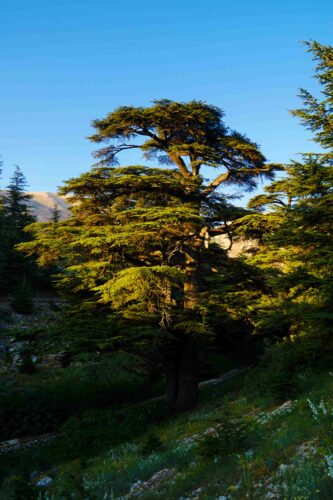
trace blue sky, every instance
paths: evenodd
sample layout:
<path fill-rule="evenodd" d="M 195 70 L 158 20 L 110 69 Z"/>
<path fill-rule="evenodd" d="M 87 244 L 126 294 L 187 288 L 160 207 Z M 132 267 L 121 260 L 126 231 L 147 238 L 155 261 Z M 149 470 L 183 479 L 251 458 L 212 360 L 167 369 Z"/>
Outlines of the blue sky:
<path fill-rule="evenodd" d="M 151 100 L 161 98 L 180 100 L 201 99 L 224 108 L 226 124 L 246 134 L 260 145 L 269 161 L 285 162 L 301 151 L 315 150 L 309 141 L 309 135 L 287 111 L 298 105 L 297 90 L 301 86 L 316 92 L 312 60 L 300 42 L 304 40 L 315 39 L 323 43 L 333 44 L 333 2 L 328 0 L 232 1 L 218 0 L 156 0 L 58 0 L 54 2 L 35 0 L 8 0 L 1 5 L 0 28 L 0 153 L 4 162 L 4 174 L 0 185 L 6 186 L 14 164 L 20 164 L 33 191 L 54 191 L 63 181 L 88 169 L 93 162 L 91 154 L 95 147 L 85 137 L 92 133 L 90 123 L 120 105 L 148 105 Z M 121 164 L 140 163 L 140 157 L 123 154 Z"/>

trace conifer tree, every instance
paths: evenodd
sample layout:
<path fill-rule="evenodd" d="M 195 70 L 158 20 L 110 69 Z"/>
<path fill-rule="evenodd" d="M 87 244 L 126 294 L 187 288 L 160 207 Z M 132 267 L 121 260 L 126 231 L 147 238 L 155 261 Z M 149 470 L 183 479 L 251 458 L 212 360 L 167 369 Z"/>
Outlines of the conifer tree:
<path fill-rule="evenodd" d="M 293 111 L 294 115 L 300 118 L 302 123 L 314 133 L 314 139 L 323 149 L 323 153 L 307 153 L 302 155 L 300 161 L 294 161 L 285 167 L 285 176 L 266 187 L 266 194 L 260 195 L 251 200 L 249 207 L 260 211 L 238 220 L 239 231 L 247 235 L 251 234 L 261 238 L 263 244 L 261 249 L 251 261 L 266 273 L 266 293 L 259 297 L 254 320 L 257 330 L 267 334 L 283 337 L 305 334 L 317 334 L 324 339 L 327 334 L 332 333 L 333 315 L 332 303 L 333 297 L 333 245 L 332 241 L 333 221 L 333 124 L 332 116 L 333 102 L 333 48 L 313 42 L 306 45 L 314 58 L 318 62 L 315 75 L 322 87 L 322 99 L 313 97 L 309 92 L 302 90 L 300 94 L 305 107 Z"/>
<path fill-rule="evenodd" d="M 176 409 L 191 408 L 197 401 L 197 361 L 198 339 L 209 333 L 206 317 L 209 278 L 226 259 L 225 252 L 206 246 L 210 233 L 233 215 L 225 194 L 218 192 L 222 186 L 234 184 L 251 190 L 260 176 L 271 178 L 276 165 L 268 165 L 256 144 L 237 132 L 229 130 L 223 122 L 223 111 L 199 101 L 184 103 L 162 100 L 147 108 L 122 107 L 109 114 L 105 119 L 95 121 L 96 134 L 91 137 L 92 142 L 108 144 L 96 152 L 100 164 L 78 178 L 69 180 L 61 190 L 61 194 L 71 196 L 73 216 L 67 221 L 59 223 L 51 239 L 49 223 L 30 227 L 37 240 L 20 247 L 29 253 L 37 252 L 41 265 L 57 261 L 64 267 L 59 279 L 62 286 L 83 295 L 89 290 L 95 292 L 103 303 L 109 303 L 120 314 L 132 320 L 155 322 L 164 340 L 164 354 L 168 399 Z M 117 154 L 130 149 L 140 149 L 146 159 L 158 162 L 162 167 L 117 167 Z M 200 175 L 203 166 L 219 170 L 218 175 L 209 183 Z"/>
<path fill-rule="evenodd" d="M 2 263 L 0 275 L 0 290 L 4 293 L 10 292 L 31 274 L 33 265 L 31 259 L 29 259 L 16 250 L 15 246 L 20 243 L 29 240 L 30 236 L 24 231 L 25 227 L 35 221 L 35 217 L 31 214 L 29 206 L 30 195 L 26 194 L 25 190 L 27 185 L 25 178 L 20 168 L 16 166 L 12 177 L 6 191 L 1 197 L 2 205 L 1 230 L 1 245 Z"/>
<path fill-rule="evenodd" d="M 4 242 L 3 237 L 0 240 L 0 276 L 2 275 L 5 263 L 5 259 Z M 0 196 L 0 236 L 3 236 L 4 219 L 4 213 L 3 196 Z M 0 161 L 0 177 L 2 173 L 2 161 Z M 1 291 L 1 286 L 0 289 Z"/>
<path fill-rule="evenodd" d="M 53 207 L 50 210 L 50 220 L 53 224 L 57 224 L 61 219 L 61 213 L 60 211 L 57 203 L 54 203 Z"/>

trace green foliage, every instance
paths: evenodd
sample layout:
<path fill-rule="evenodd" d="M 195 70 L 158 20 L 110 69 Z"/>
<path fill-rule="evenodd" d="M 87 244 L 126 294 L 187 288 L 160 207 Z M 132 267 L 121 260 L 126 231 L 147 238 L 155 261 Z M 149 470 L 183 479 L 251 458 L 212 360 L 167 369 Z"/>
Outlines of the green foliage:
<path fill-rule="evenodd" d="M 19 314 L 28 315 L 34 313 L 34 306 L 33 295 L 32 290 L 24 276 L 22 280 L 13 290 L 11 296 L 11 305 L 14 311 Z"/>
<path fill-rule="evenodd" d="M 209 430 L 210 432 L 205 434 L 200 438 L 197 450 L 197 453 L 200 458 L 204 460 L 213 460 L 218 457 L 222 458 L 227 457 L 242 450 L 249 433 L 249 424 L 246 420 L 233 417 L 229 414 L 226 413 L 219 418 Z"/>
<path fill-rule="evenodd" d="M 168 321 L 171 311 L 171 305 L 168 301 L 169 294 L 172 287 L 174 293 L 181 288 L 183 281 L 183 274 L 181 270 L 167 266 L 159 265 L 161 266 L 141 267 L 133 267 L 120 271 L 113 276 L 112 280 L 108 281 L 101 286 L 96 288 L 101 295 L 100 301 L 106 303 L 111 302 L 114 309 L 119 310 L 126 308 L 127 312 L 126 315 L 133 318 L 136 311 L 148 308 L 153 317 L 159 312 L 161 315 L 161 322 Z"/>
<path fill-rule="evenodd" d="M 84 468 L 82 463 L 80 459 L 76 459 L 66 464 L 61 467 L 61 476 L 57 484 L 55 492 L 53 488 L 50 494 L 51 498 L 70 498 L 76 500 L 85 499 L 89 500 L 93 498 L 88 494 L 86 488 L 84 478 Z"/>
<path fill-rule="evenodd" d="M 32 279 L 36 270 L 34 259 L 28 258 L 16 250 L 15 246 L 20 243 L 28 241 L 31 237 L 23 230 L 26 226 L 32 223 L 35 219 L 30 211 L 28 202 L 32 196 L 25 193 L 26 183 L 24 176 L 19 167 L 16 167 L 5 194 L 1 196 L 0 209 L 0 238 L 1 242 L 0 257 L 0 293 L 6 293 L 10 292 L 15 288 L 20 285 L 23 276 L 27 278 Z"/>
<path fill-rule="evenodd" d="M 64 425 L 61 430 L 62 434 L 60 446 L 65 450 L 69 457 L 81 457 L 90 456 L 102 449 L 117 445 L 127 440 L 136 438 L 140 435 L 145 434 L 148 426 L 162 421 L 169 416 L 167 405 L 165 401 L 150 401 L 137 405 L 125 405 L 117 409 L 113 409 L 105 411 L 100 411 L 92 410 L 83 414 L 71 417 Z M 153 446 L 158 446 L 157 440 Z"/>
<path fill-rule="evenodd" d="M 155 329 L 157 341 L 167 359 L 171 344 L 178 362 L 172 363 L 165 359 L 168 382 L 170 403 L 176 408 L 190 408 L 196 403 L 197 395 L 196 361 L 197 349 L 192 339 L 208 338 L 212 332 L 208 320 L 208 306 L 215 284 L 208 281 L 216 271 L 215 262 L 226 258 L 226 253 L 215 245 L 207 251 L 205 241 L 220 223 L 224 223 L 224 231 L 228 232 L 228 219 L 234 220 L 244 212 L 229 205 L 228 196 L 215 191 L 225 183 L 240 185 L 248 189 L 254 188 L 259 177 L 272 178 L 277 165 L 268 165 L 257 145 L 244 136 L 227 128 L 223 122 L 223 113 L 219 108 L 197 101 L 182 103 L 164 99 L 147 108 L 121 107 L 112 112 L 105 119 L 93 121 L 97 133 L 90 138 L 94 143 L 107 142 L 107 146 L 95 154 L 101 160 L 91 171 L 68 181 L 61 190 L 71 204 L 72 216 L 66 221 L 55 220 L 45 224 L 32 224 L 28 229 L 33 236 L 32 240 L 17 247 L 29 256 L 37 255 L 40 266 L 54 265 L 58 268 L 57 285 L 67 297 L 90 303 L 98 301 L 113 308 L 121 317 Z M 153 159 L 172 168 L 151 168 L 142 166 L 116 167 L 118 152 L 139 147 L 146 159 Z M 206 183 L 199 171 L 204 166 L 217 168 L 222 171 L 212 182 Z M 178 390 L 177 386 L 186 387 L 186 391 Z M 193 383 L 182 382 L 182 378 Z"/>
<path fill-rule="evenodd" d="M 21 373 L 30 375 L 36 372 L 36 367 L 32 360 L 31 351 L 28 349 L 21 353 L 21 361 L 19 367 L 20 374 Z"/>
<path fill-rule="evenodd" d="M 142 443 L 141 449 L 141 453 L 144 455 L 149 455 L 154 452 L 158 452 L 162 450 L 163 450 L 164 446 L 158 434 L 152 430 L 145 436 L 145 437 Z"/>
<path fill-rule="evenodd" d="M 55 399 L 53 391 L 30 389 L 26 387 L 23 395 L 15 391 L 8 390 L 7 394 L 1 396 L 0 419 L 0 424 L 1 428 L 0 435 L 0 440 L 6 440 L 22 436 L 43 434 L 55 430 L 67 417 L 68 415 L 64 400 L 60 405 L 60 401 Z"/>
<path fill-rule="evenodd" d="M 311 413 L 307 399 L 315 402 L 316 409 L 326 408 L 329 413 L 333 405 L 332 396 L 333 379 L 326 369 L 318 374 L 314 373 L 307 380 L 304 395 L 300 395 L 297 400 L 277 406 L 261 395 L 260 401 L 243 383 L 243 379 L 235 378 L 232 385 L 225 383 L 221 384 L 223 396 L 211 395 L 209 400 L 195 412 L 179 415 L 166 415 L 162 407 L 154 409 L 150 419 L 141 415 L 149 410 L 137 404 L 110 411 L 97 412 L 73 423 L 65 439 L 59 439 L 44 447 L 6 456 L 6 460 L 1 466 L 3 472 L 11 467 L 11 476 L 29 477 L 24 471 L 41 470 L 55 479 L 47 494 L 51 498 L 112 498 L 127 496 L 132 486 L 140 480 L 139 486 L 147 481 L 150 485 L 142 494 L 143 498 L 172 498 L 187 497 L 197 490 L 196 495 L 218 498 L 222 496 L 261 498 L 274 494 L 281 497 L 298 496 L 309 498 L 331 498 L 332 485 L 328 470 L 326 456 L 332 460 L 331 416 L 317 422 Z M 215 453 L 203 456 L 197 454 L 199 443 L 205 437 L 212 436 L 212 425 L 217 431 L 219 422 L 224 423 L 227 418 L 226 429 L 235 438 L 229 439 L 230 449 L 222 438 L 222 445 L 214 441 L 211 446 Z M 145 442 L 150 431 L 157 435 L 166 447 L 147 455 L 142 455 L 140 445 Z M 89 446 L 92 438 L 93 425 L 101 429 L 95 433 L 95 444 L 89 449 L 84 447 L 86 432 Z M 79 445 L 68 450 L 69 435 L 72 430 Z M 123 420 L 127 430 L 123 435 L 124 441 L 119 442 L 117 436 Z M 151 481 L 152 476 L 166 470 L 166 479 Z M 143 425 L 138 426 L 134 423 L 136 415 Z M 235 428 L 240 429 L 240 436 L 246 436 L 239 440 Z M 2 485 L 0 496 L 6 498 Z M 251 371 L 251 377 L 257 376 L 256 371 Z M 81 444 L 78 436 L 81 430 Z"/>
<path fill-rule="evenodd" d="M 307 49 L 311 53 L 313 60 L 317 61 L 315 77 L 319 83 L 323 88 L 321 99 L 313 96 L 307 91 L 303 89 L 300 90 L 300 96 L 303 102 L 304 107 L 293 111 L 293 114 L 298 117 L 305 126 L 314 133 L 315 140 L 325 149 L 330 150 L 332 147 L 332 124 L 331 119 L 333 95 L 332 71 L 333 65 L 333 51 L 332 46 L 320 44 L 316 41 L 306 42 Z"/>
<path fill-rule="evenodd" d="M 8 478 L 5 482 L 3 488 L 4 499 L 5 498 L 9 500 L 33 500 L 36 498 L 37 492 L 30 483 L 28 478 L 24 477 L 20 475 L 13 475 Z"/>
<path fill-rule="evenodd" d="M 136 355 L 120 351 L 108 354 L 87 352 L 84 356 L 70 354 L 68 359 L 64 352 L 57 354 L 58 362 L 67 365 L 64 367 L 47 366 L 32 362 L 31 355 L 32 351 L 38 356 L 38 342 L 35 338 L 27 348 L 21 354 L 21 361 L 18 367 L 18 372 L 3 376 L 0 394 L 0 440 L 4 440 L 27 435 L 37 435 L 57 430 L 70 416 L 80 414 L 92 408 L 101 409 L 123 403 L 143 400 L 155 396 L 160 393 L 159 381 L 152 383 L 147 377 L 147 365 Z M 52 337 L 47 339 L 39 346 L 42 350 L 41 356 L 46 356 L 47 342 L 52 342 Z M 67 366 L 72 356 L 80 366 Z M 23 339 L 27 341 L 27 334 Z M 82 361 L 78 363 L 80 356 Z"/>
<path fill-rule="evenodd" d="M 195 100 L 185 103 L 165 99 L 154 101 L 152 106 L 148 108 L 128 106 L 120 107 L 103 118 L 92 122 L 97 132 L 89 138 L 96 143 L 106 142 L 108 145 L 97 152 L 96 156 L 102 164 L 117 164 L 117 155 L 124 150 L 136 148 L 141 149 L 146 159 L 157 159 L 161 164 L 176 165 L 184 178 L 199 176 L 200 168 L 204 165 L 214 167 L 223 167 L 227 173 L 225 180 L 254 185 L 256 175 L 260 174 L 269 176 L 271 169 L 264 165 L 265 159 L 256 145 L 243 135 L 227 128 L 223 122 L 223 111 L 217 107 Z M 189 169 L 184 158 L 189 159 L 190 165 Z M 211 188 L 218 186 L 219 180 Z M 134 140 L 138 138 L 140 142 Z"/>
<path fill-rule="evenodd" d="M 250 383 L 250 387 L 256 387 L 259 392 L 273 397 L 278 400 L 283 401 L 291 397 L 295 397 L 303 388 L 303 379 L 306 381 L 314 370 L 318 370 L 330 362 L 332 355 L 332 343 L 329 337 L 322 334 L 303 334 L 268 345 L 265 350 L 260 362 L 258 374 Z"/>
<path fill-rule="evenodd" d="M 235 221 L 235 225 L 237 233 L 258 238 L 261 244 L 259 251 L 249 259 L 249 263 L 261 270 L 264 284 L 261 294 L 252 297 L 252 303 L 247 307 L 256 334 L 278 338 L 290 338 L 297 335 L 313 339 L 321 335 L 326 339 L 332 332 L 333 267 L 332 224 L 333 177 L 332 156 L 333 145 L 332 136 L 331 114 L 333 99 L 332 86 L 330 82 L 333 48 L 313 42 L 307 45 L 318 62 L 316 77 L 323 88 L 323 101 L 318 100 L 305 91 L 301 92 L 305 108 L 296 110 L 293 114 L 301 118 L 302 122 L 315 133 L 315 140 L 325 148 L 325 153 L 307 153 L 302 155 L 301 161 L 294 161 L 284 167 L 284 176 L 265 188 L 266 194 L 255 197 L 249 204 L 250 208 L 260 210 Z M 290 377 L 286 377 L 286 384 L 292 384 Z"/>

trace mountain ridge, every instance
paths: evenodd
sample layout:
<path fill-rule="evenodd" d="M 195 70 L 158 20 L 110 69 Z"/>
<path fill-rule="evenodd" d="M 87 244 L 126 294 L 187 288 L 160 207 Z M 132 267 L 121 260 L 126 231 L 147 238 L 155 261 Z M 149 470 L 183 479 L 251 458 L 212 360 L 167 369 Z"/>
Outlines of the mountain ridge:
<path fill-rule="evenodd" d="M 67 202 L 66 202 L 65 198 L 60 196 L 55 193 L 51 192 L 35 191 L 37 192 L 27 192 L 27 194 L 32 196 L 31 200 L 29 201 L 29 205 L 33 214 L 36 216 L 38 221 L 43 222 L 50 220 L 51 216 L 51 211 L 56 205 L 60 214 L 60 219 L 63 220 L 69 217 L 70 213 Z M 0 195 L 5 195 L 7 191 L 3 190 L 0 190 Z"/>
<path fill-rule="evenodd" d="M 48 221 L 51 216 L 51 211 L 56 205 L 60 214 L 60 219 L 66 219 L 70 214 L 67 203 L 64 198 L 52 192 L 29 192 L 28 194 L 32 196 L 32 198 L 29 204 L 33 212 L 36 216 L 39 221 L 44 222 Z"/>

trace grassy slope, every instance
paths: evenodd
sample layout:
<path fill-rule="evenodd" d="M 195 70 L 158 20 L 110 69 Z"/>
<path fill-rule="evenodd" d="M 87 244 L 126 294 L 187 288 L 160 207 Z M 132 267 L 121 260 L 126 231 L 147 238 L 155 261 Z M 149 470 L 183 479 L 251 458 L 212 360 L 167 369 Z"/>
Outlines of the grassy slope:
<path fill-rule="evenodd" d="M 254 498 L 324 498 L 333 499 L 333 479 L 329 478 L 328 464 L 325 457 L 333 453 L 332 417 L 333 399 L 333 377 L 326 371 L 319 374 L 309 374 L 304 378 L 302 391 L 296 400 L 283 404 L 274 403 L 267 398 L 251 395 L 244 384 L 245 378 L 253 375 L 243 375 L 214 387 L 206 387 L 201 393 L 200 406 L 193 412 L 179 416 L 172 416 L 165 421 L 150 428 L 148 436 L 138 432 L 137 439 L 124 442 L 96 456 L 72 460 L 46 472 L 55 478 L 48 494 L 43 493 L 40 497 L 58 499 L 77 498 L 98 499 L 127 498 L 132 486 L 130 498 L 157 499 L 213 499 L 225 497 L 229 499 Z M 315 403 L 317 414 L 313 414 L 309 406 L 308 399 Z M 228 439 L 223 433 L 225 422 L 229 422 Z M 4 488 L 1 498 L 6 498 Z"/>

